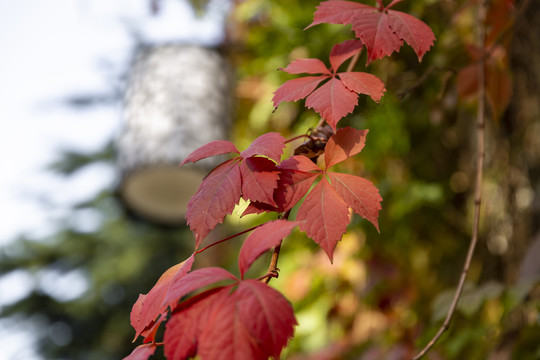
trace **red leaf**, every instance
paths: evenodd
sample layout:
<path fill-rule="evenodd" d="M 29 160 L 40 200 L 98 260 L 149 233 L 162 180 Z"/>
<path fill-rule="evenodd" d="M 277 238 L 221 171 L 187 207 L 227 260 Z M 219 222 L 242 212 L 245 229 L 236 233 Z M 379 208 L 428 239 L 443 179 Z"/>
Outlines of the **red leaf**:
<path fill-rule="evenodd" d="M 296 101 L 306 97 L 306 107 L 315 109 L 334 131 L 339 120 L 346 115 L 352 112 L 357 103 L 358 93 L 366 94 L 376 101 L 380 100 L 385 90 L 384 83 L 374 75 L 354 72 L 336 73 L 336 71 L 342 63 L 359 52 L 363 46 L 360 40 L 349 40 L 334 46 L 330 54 L 330 61 L 332 65 L 332 72 L 328 71 L 319 59 L 302 59 L 293 61 L 285 70 L 291 73 L 324 73 L 320 76 L 311 76 L 287 81 L 274 92 L 273 104 L 276 108 L 282 101 Z M 318 85 L 326 79 L 330 80 L 317 89 Z M 331 3 L 340 3 L 340 1 L 334 1 Z"/>
<path fill-rule="evenodd" d="M 266 360 L 270 357 L 279 358 L 281 352 L 288 340 L 293 334 L 293 327 L 297 324 L 290 304 L 279 292 L 256 280 L 243 280 L 239 285 L 236 291 L 229 295 L 229 298 L 222 300 L 220 306 L 214 307 L 207 323 L 199 338 L 198 347 L 198 354 L 202 359 L 225 360 Z"/>
<path fill-rule="evenodd" d="M 277 187 L 277 183 L 279 178 L 279 174 L 274 163 L 266 158 L 260 157 L 251 157 L 244 160 L 240 165 L 240 170 L 242 178 L 242 196 L 247 200 L 260 202 L 275 206 L 277 206 L 273 198 L 274 191 Z"/>
<path fill-rule="evenodd" d="M 404 40 L 414 49 L 420 61 L 433 44 L 435 37 L 431 29 L 423 22 L 405 13 L 388 9 L 400 1 L 393 1 L 384 9 L 379 1 L 379 8 L 348 1 L 335 0 L 322 2 L 317 8 L 312 26 L 322 23 L 343 24 L 352 24 L 352 28 L 356 35 L 366 46 L 368 53 L 367 63 L 391 54 L 402 46 Z"/>
<path fill-rule="evenodd" d="M 307 28 L 323 23 L 338 24 L 350 24 L 356 16 L 360 13 L 368 11 L 370 12 L 375 11 L 373 7 L 364 4 L 347 1 L 334 0 L 336 1 L 326 1 L 320 3 L 314 15 L 314 20 Z"/>
<path fill-rule="evenodd" d="M 369 181 L 363 178 L 348 174 L 337 173 L 327 172 L 331 182 L 331 185 L 337 193 L 344 201 L 348 207 L 352 208 L 354 212 L 369 221 L 379 230 L 378 221 L 379 210 L 381 210 L 381 203 L 382 199 L 377 188 Z"/>
<path fill-rule="evenodd" d="M 393 31 L 390 26 L 388 16 L 388 14 L 378 11 L 372 12 L 366 12 L 359 14 L 353 19 L 352 28 L 358 38 L 360 38 L 366 45 L 368 55 L 367 64 L 374 60 L 391 55 L 394 51 L 398 51 L 403 44 L 403 40 L 398 37 Z"/>
<path fill-rule="evenodd" d="M 135 348 L 131 354 L 124 358 L 122 359 L 125 360 L 146 360 L 151 356 L 153 355 L 156 349 L 156 345 L 152 343 L 148 344 L 144 344 L 139 346 Z"/>
<path fill-rule="evenodd" d="M 166 329 L 164 335 L 164 352 L 168 360 L 183 360 L 196 355 L 199 335 L 207 324 L 213 307 L 218 306 L 227 298 L 230 291 L 230 287 L 221 287 L 210 290 L 193 297 L 179 305 L 167 323 Z"/>
<path fill-rule="evenodd" d="M 243 244 L 239 254 L 239 267 L 242 278 L 251 265 L 261 254 L 270 249 L 277 246 L 281 243 L 282 239 L 289 235 L 293 228 L 299 224 L 299 222 L 280 219 L 280 220 L 271 221 L 259 227 L 248 236 Z"/>
<path fill-rule="evenodd" d="M 136 331 L 135 339 L 162 314 L 167 310 L 168 305 L 162 305 L 163 301 L 170 289 L 172 284 L 178 281 L 182 278 L 190 271 L 194 261 L 194 255 L 191 255 L 188 259 L 168 269 L 159 279 L 152 289 L 145 295 L 141 294 L 132 309 L 130 316 L 131 324 Z"/>
<path fill-rule="evenodd" d="M 307 192 L 317 177 L 321 174 L 321 169 L 317 166 L 308 158 L 304 156 L 294 156 L 282 162 L 279 167 L 281 169 L 280 178 L 278 182 L 278 187 L 275 192 L 275 199 L 281 211 L 287 211 L 296 205 Z"/>
<path fill-rule="evenodd" d="M 336 72 L 342 63 L 353 56 L 360 52 L 364 44 L 359 40 L 353 39 L 351 40 L 347 40 L 339 44 L 336 44 L 332 49 L 330 53 L 330 61 L 333 71 Z"/>
<path fill-rule="evenodd" d="M 224 280 L 238 280 L 235 276 L 222 268 L 218 267 L 206 267 L 190 272 L 178 281 L 172 283 L 162 303 L 162 307 L 174 309 L 183 296 L 201 288 Z"/>
<path fill-rule="evenodd" d="M 289 210 L 297 204 L 308 191 L 313 183 L 320 174 L 321 173 L 309 173 L 297 171 L 283 170 L 280 176 L 280 180 L 278 183 L 278 188 L 275 192 L 276 201 L 281 212 Z"/>
<path fill-rule="evenodd" d="M 250 203 L 244 211 L 241 216 L 241 217 L 252 214 L 258 214 L 266 212 L 281 212 L 281 210 L 277 207 L 269 205 L 265 203 L 259 202 L 250 202 Z"/>
<path fill-rule="evenodd" d="M 208 157 L 219 155 L 227 153 L 240 153 L 237 149 L 234 144 L 229 141 L 223 140 L 219 140 L 217 141 L 213 141 L 209 143 L 202 146 L 194 151 L 185 158 L 180 165 L 181 166 L 188 162 L 195 162 Z"/>
<path fill-rule="evenodd" d="M 389 24 L 398 37 L 408 43 L 413 48 L 420 62 L 424 55 L 431 47 L 435 41 L 435 37 L 430 27 L 420 20 L 408 14 L 398 11 L 392 10 L 388 10 Z"/>
<path fill-rule="evenodd" d="M 308 195 L 300 207 L 296 219 L 303 222 L 298 227 L 324 249 L 332 262 L 334 248 L 345 232 L 349 219 L 349 213 L 346 204 L 323 176 L 321 180 Z"/>
<path fill-rule="evenodd" d="M 374 101 L 379 102 L 382 97 L 385 90 L 385 86 L 383 82 L 376 76 L 368 73 L 362 72 L 345 72 L 343 73 L 339 73 L 339 77 L 343 83 L 348 89 L 353 91 L 357 93 L 369 95 Z"/>
<path fill-rule="evenodd" d="M 350 157 L 359 153 L 364 148 L 366 136 L 369 130 L 359 130 L 349 127 L 338 129 L 339 130 L 335 134 L 331 136 L 326 145 L 325 150 L 325 159 L 326 169 L 327 169 L 338 163 L 343 161 Z"/>
<path fill-rule="evenodd" d="M 297 59 L 291 62 L 285 69 L 279 69 L 291 74 L 298 74 L 302 73 L 317 74 L 324 74 L 331 75 L 331 73 L 326 66 L 321 60 L 312 58 L 306 59 Z"/>
<path fill-rule="evenodd" d="M 277 163 L 279 163 L 282 154 L 285 147 L 285 138 L 278 133 L 274 132 L 270 132 L 262 135 L 255 139 L 247 149 L 241 152 L 241 156 L 245 159 L 257 155 L 263 155 L 273 160 Z"/>
<path fill-rule="evenodd" d="M 200 244 L 212 229 L 218 224 L 222 222 L 226 215 L 232 213 L 234 207 L 239 201 L 241 194 L 241 175 L 236 159 L 231 159 L 223 163 L 214 169 L 203 181 L 195 194 L 190 200 L 187 207 L 186 218 L 191 230 L 194 232 L 196 241 L 196 249 Z"/>
<path fill-rule="evenodd" d="M 282 170 L 290 170 L 306 172 L 317 171 L 322 170 L 307 157 L 302 155 L 297 155 L 283 161 L 279 164 L 278 168 Z"/>
<path fill-rule="evenodd" d="M 306 105 L 308 108 L 312 108 L 321 115 L 321 116 L 333 129 L 335 132 L 338 121 L 346 115 L 352 112 L 357 104 L 358 95 L 344 86 L 342 82 L 334 77 L 320 87 L 307 97 L 306 101 Z"/>
<path fill-rule="evenodd" d="M 277 89 L 274 93 L 273 101 L 274 107 L 278 107 L 281 102 L 293 101 L 297 101 L 304 98 L 313 92 L 314 89 L 323 81 L 329 78 L 329 76 L 308 76 L 290 80 L 286 82 Z"/>

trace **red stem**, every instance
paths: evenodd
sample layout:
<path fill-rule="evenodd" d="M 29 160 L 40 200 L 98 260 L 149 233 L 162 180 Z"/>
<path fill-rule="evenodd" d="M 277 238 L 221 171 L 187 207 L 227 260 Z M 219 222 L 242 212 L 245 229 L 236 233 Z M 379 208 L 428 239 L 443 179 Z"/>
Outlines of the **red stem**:
<path fill-rule="evenodd" d="M 265 278 L 265 282 L 267 285 L 270 281 L 272 277 L 277 277 L 279 269 L 277 267 L 282 241 L 275 247 L 273 252 L 271 261 L 267 274 L 260 278 L 261 280 Z M 289 210 L 284 213 L 282 218 L 287 220 L 290 214 L 290 210 Z M 269 274 L 273 274 L 274 276 L 269 276 Z"/>
<path fill-rule="evenodd" d="M 435 335 L 429 342 L 412 360 L 417 360 L 423 357 L 436 343 L 442 336 L 449 326 L 459 302 L 474 253 L 478 239 L 480 215 L 480 208 L 482 197 L 482 189 L 483 167 L 485 152 L 485 146 L 484 142 L 485 132 L 485 65 L 485 61 L 481 61 L 479 68 L 479 80 L 477 114 L 477 127 L 476 131 L 477 139 L 476 172 L 474 207 L 474 219 L 469 247 L 455 294 L 445 319 L 443 323 Z M 485 46 L 485 30 L 482 24 L 485 17 L 486 10 L 485 0 L 481 0 L 478 5 L 478 20 L 477 18 L 479 43 L 482 48 Z"/>
<path fill-rule="evenodd" d="M 309 138 L 309 136 L 305 134 L 301 134 L 303 135 L 299 135 L 285 141 L 285 143 L 288 143 L 301 138 Z"/>
<path fill-rule="evenodd" d="M 226 241 L 236 237 L 244 234 L 257 228 L 261 226 L 262 225 L 258 225 L 251 228 L 245 230 L 236 234 L 232 235 L 228 237 L 215 242 L 207 246 L 206 247 L 195 252 L 194 255 L 195 255 L 204 251 L 211 247 L 212 247 Z"/>

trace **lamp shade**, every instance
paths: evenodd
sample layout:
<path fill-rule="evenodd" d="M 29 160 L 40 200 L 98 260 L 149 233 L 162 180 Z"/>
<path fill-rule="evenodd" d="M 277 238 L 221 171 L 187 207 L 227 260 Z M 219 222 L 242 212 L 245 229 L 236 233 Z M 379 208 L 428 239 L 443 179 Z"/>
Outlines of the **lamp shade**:
<path fill-rule="evenodd" d="M 208 171 L 217 164 L 217 159 L 206 159 L 199 162 L 195 166 L 178 168 L 179 163 L 194 150 L 210 141 L 226 139 L 231 121 L 232 95 L 232 77 L 229 65 L 217 51 L 199 46 L 177 44 L 144 47 L 139 50 L 131 67 L 125 93 L 123 109 L 123 129 L 117 141 L 117 162 L 120 172 L 118 193 L 122 202 L 129 211 L 153 222 L 170 225 L 183 224 L 187 203 Z"/>

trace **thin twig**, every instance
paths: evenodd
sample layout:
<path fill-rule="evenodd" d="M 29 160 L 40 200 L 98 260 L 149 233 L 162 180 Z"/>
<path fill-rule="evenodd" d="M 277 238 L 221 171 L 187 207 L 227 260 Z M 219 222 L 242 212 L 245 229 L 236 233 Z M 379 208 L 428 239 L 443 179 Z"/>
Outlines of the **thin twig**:
<path fill-rule="evenodd" d="M 202 249 L 198 250 L 194 253 L 194 255 L 202 252 L 208 249 L 209 248 L 214 246 L 231 239 L 244 234 L 253 230 L 257 228 L 262 225 L 259 225 L 252 227 L 241 232 L 235 234 L 228 237 L 215 242 L 207 246 Z"/>
<path fill-rule="evenodd" d="M 274 249 L 272 256 L 271 262 L 267 273 L 263 278 L 265 278 L 265 282 L 267 285 L 270 281 L 272 277 L 278 277 L 276 276 L 266 276 L 269 274 L 277 274 L 279 270 L 277 267 L 282 241 L 280 241 L 279 245 L 277 245 Z M 282 218 L 287 220 L 290 214 L 290 209 L 283 214 Z"/>
<path fill-rule="evenodd" d="M 485 50 L 482 56 L 481 56 L 465 66 L 483 63 L 489 58 L 491 57 L 497 46 L 502 44 L 506 38 L 508 36 L 512 34 L 511 30 L 513 29 L 515 23 L 519 21 L 524 14 L 531 3 L 531 0 L 524 0 L 508 22 L 508 23 Z M 415 82 L 412 86 L 398 92 L 397 96 L 400 100 L 404 99 L 406 95 L 413 91 L 425 82 L 432 73 L 444 71 L 456 74 L 464 68 L 440 67 L 430 66 L 425 71 Z M 455 13 L 459 13 L 462 10 L 458 9 Z M 462 7 L 468 6 L 467 4 Z"/>
<path fill-rule="evenodd" d="M 277 273 L 278 270 L 277 265 L 282 242 L 280 242 L 280 244 L 274 248 L 271 261 L 268 272 L 268 274 L 273 274 Z M 273 276 L 266 276 L 265 281 L 266 284 L 268 284 Z"/>
<path fill-rule="evenodd" d="M 463 291 L 464 285 L 476 246 L 478 238 L 481 202 L 482 198 L 482 189 L 483 167 L 485 152 L 485 146 L 484 142 L 485 132 L 485 66 L 482 62 L 479 67 L 479 78 L 477 116 L 477 132 L 476 179 L 474 205 L 474 218 L 471 238 L 469 247 L 456 291 L 446 317 L 442 325 L 436 334 L 432 339 L 412 360 L 417 360 L 421 358 L 430 350 L 449 327 L 451 321 L 457 307 L 460 298 Z M 478 20 L 477 18 L 479 44 L 483 49 L 485 40 L 485 30 L 483 24 L 486 11 L 485 4 L 485 0 L 481 0 L 478 5 Z"/>
<path fill-rule="evenodd" d="M 288 143 L 293 141 L 296 140 L 303 138 L 309 138 L 309 135 L 305 134 L 302 134 L 286 140 L 285 143 Z"/>

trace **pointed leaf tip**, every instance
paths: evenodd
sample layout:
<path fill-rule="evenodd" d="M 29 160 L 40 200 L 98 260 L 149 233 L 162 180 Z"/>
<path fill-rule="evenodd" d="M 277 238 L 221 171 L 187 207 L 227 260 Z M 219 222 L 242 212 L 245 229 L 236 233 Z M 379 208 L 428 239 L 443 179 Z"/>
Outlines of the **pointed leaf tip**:
<path fill-rule="evenodd" d="M 139 346 L 135 348 L 131 354 L 126 357 L 125 357 L 121 360 L 146 360 L 151 356 L 153 355 L 157 347 L 154 343 L 150 343 L 148 344 L 144 344 Z"/>
<path fill-rule="evenodd" d="M 229 153 L 239 153 L 238 149 L 236 148 L 234 144 L 229 141 L 225 140 L 216 140 L 202 146 L 194 151 L 190 154 L 181 162 L 180 166 L 181 166 L 189 162 L 196 162 L 205 158 L 218 155 Z"/>
<path fill-rule="evenodd" d="M 325 163 L 327 169 L 359 153 L 364 148 L 367 134 L 370 130 L 360 130 L 350 127 L 345 127 L 338 130 L 335 134 L 331 136 L 326 145 L 325 150 Z"/>

